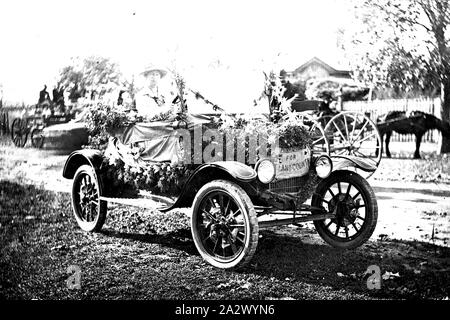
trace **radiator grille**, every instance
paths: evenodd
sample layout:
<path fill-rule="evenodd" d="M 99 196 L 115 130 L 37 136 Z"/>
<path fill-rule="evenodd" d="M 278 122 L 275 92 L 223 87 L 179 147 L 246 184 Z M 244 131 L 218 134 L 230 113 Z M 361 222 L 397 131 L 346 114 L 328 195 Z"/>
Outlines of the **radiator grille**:
<path fill-rule="evenodd" d="M 273 192 L 288 193 L 297 192 L 301 186 L 305 183 L 305 176 L 301 176 L 303 177 L 295 177 L 276 181 L 269 184 L 269 190 Z"/>

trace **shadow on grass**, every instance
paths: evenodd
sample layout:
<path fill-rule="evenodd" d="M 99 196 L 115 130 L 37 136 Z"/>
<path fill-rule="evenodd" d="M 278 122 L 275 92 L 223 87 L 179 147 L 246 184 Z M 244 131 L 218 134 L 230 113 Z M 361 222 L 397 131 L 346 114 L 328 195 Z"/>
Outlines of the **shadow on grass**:
<path fill-rule="evenodd" d="M 426 243 L 415 241 L 394 240 L 386 241 L 369 242 L 358 248 L 351 250 L 337 249 L 326 244 L 310 243 L 306 237 L 298 237 L 280 235 L 266 230 L 263 237 L 259 242 L 257 251 L 252 262 L 256 264 L 255 269 L 248 268 L 243 271 L 247 273 L 254 273 L 283 280 L 287 278 L 317 285 L 330 286 L 337 290 L 343 289 L 352 291 L 356 293 L 368 293 L 366 272 L 369 266 L 379 266 L 382 274 L 386 272 L 400 273 L 401 277 L 385 282 L 383 290 L 373 290 L 369 293 L 375 296 L 396 298 L 401 296 L 410 297 L 418 297 L 427 290 L 426 296 L 448 296 L 450 292 L 450 275 L 446 271 L 450 266 L 448 259 L 450 255 L 450 248 L 441 247 Z M 420 270 L 420 263 L 427 263 L 438 269 Z M 399 292 L 398 288 L 403 289 L 403 293 Z M 410 267 L 416 269 L 417 275 Z"/>
<path fill-rule="evenodd" d="M 275 278 L 289 285 L 292 283 L 299 282 L 316 286 L 330 287 L 336 290 L 343 290 L 361 294 L 368 294 L 374 297 L 385 298 L 403 298 L 444 297 L 449 295 L 450 289 L 442 284 L 449 283 L 450 276 L 443 272 L 423 271 L 421 275 L 405 269 L 405 265 L 418 266 L 420 262 L 427 261 L 431 265 L 435 264 L 433 260 L 439 260 L 442 267 L 450 267 L 450 263 L 445 261 L 446 257 L 450 256 L 450 248 L 438 247 L 431 244 L 414 241 L 391 240 L 387 241 L 369 242 L 359 248 L 351 250 L 342 250 L 334 248 L 316 239 L 311 243 L 311 237 L 310 230 L 303 229 L 294 236 L 276 234 L 270 230 L 263 231 L 255 254 L 249 266 L 236 272 L 248 275 L 259 275 L 269 278 Z M 101 232 L 107 236 L 154 244 L 159 244 L 165 247 L 181 250 L 191 255 L 199 255 L 188 229 L 181 229 L 162 235 L 124 233 L 108 230 Z M 379 266 L 382 274 L 386 272 L 400 273 L 402 277 L 384 282 L 382 290 L 367 290 L 367 279 L 368 275 L 364 275 L 368 268 L 374 265 Z"/>
<path fill-rule="evenodd" d="M 23 183 L 20 177 L 16 181 L 6 180 L 0 180 L 0 215 L 5 216 L 16 214 L 19 212 L 25 214 L 26 212 L 33 213 L 32 211 L 38 208 L 48 206 L 56 197 L 60 198 L 66 196 L 64 194 L 46 190 L 39 186 L 36 186 L 31 184 Z"/>
<path fill-rule="evenodd" d="M 125 239 L 133 241 L 138 241 L 143 243 L 152 244 L 159 244 L 163 246 L 183 251 L 191 255 L 199 255 L 199 254 L 193 242 L 190 230 L 186 229 L 180 229 L 170 232 L 162 234 L 147 234 L 133 233 L 121 232 L 107 229 L 100 231 L 103 235 L 120 239 Z"/>

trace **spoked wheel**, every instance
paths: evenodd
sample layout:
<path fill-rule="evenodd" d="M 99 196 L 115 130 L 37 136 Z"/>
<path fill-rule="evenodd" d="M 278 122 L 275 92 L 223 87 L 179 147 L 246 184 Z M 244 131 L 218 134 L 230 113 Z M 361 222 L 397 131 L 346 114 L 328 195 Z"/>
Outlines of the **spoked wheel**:
<path fill-rule="evenodd" d="M 73 179 L 72 194 L 72 205 L 75 218 L 80 228 L 86 231 L 91 232 L 100 230 L 105 221 L 107 209 L 107 202 L 100 200 L 100 187 L 95 175 L 92 167 L 88 165 L 82 165 L 77 171 Z"/>
<path fill-rule="evenodd" d="M 349 111 L 342 112 L 330 119 L 325 128 L 326 135 L 329 139 L 331 155 L 353 156 L 367 160 L 377 168 L 381 160 L 381 138 L 377 128 L 373 121 L 369 119 L 366 115 L 356 112 Z M 370 177 L 374 172 L 365 173 L 365 178 Z"/>
<path fill-rule="evenodd" d="M 330 146 L 323 127 L 317 119 L 307 113 L 301 112 L 293 112 L 283 117 L 281 121 L 288 121 L 294 124 L 301 125 L 305 126 L 308 131 L 311 135 L 313 139 L 312 145 L 312 149 L 313 153 L 324 153 L 328 155 L 330 154 Z"/>
<path fill-rule="evenodd" d="M 20 119 L 21 118 L 16 118 L 13 122 L 11 128 L 11 137 L 13 142 L 16 147 L 24 147 L 26 143 L 28 134 L 28 130 L 26 120 Z"/>
<path fill-rule="evenodd" d="M 38 148 L 42 148 L 44 143 L 44 137 L 42 129 L 36 128 L 34 128 L 31 132 L 31 143 L 33 147 Z"/>
<path fill-rule="evenodd" d="M 351 171 L 337 171 L 332 173 L 329 177 L 320 182 L 312 199 L 312 206 L 324 208 L 327 212 L 335 214 L 335 218 L 323 220 L 314 221 L 315 227 L 319 234 L 326 242 L 335 247 L 347 249 L 356 248 L 368 240 L 375 230 L 378 214 L 378 210 L 376 198 L 372 189 L 365 179 L 356 173 Z"/>
<path fill-rule="evenodd" d="M 216 267 L 226 269 L 243 267 L 250 261 L 256 249 L 258 240 L 258 223 L 256 213 L 253 205 L 250 199 L 243 189 L 237 185 L 231 182 L 223 180 L 216 180 L 205 185 L 200 189 L 195 198 L 191 220 L 191 225 L 194 242 L 200 254 L 207 262 Z"/>

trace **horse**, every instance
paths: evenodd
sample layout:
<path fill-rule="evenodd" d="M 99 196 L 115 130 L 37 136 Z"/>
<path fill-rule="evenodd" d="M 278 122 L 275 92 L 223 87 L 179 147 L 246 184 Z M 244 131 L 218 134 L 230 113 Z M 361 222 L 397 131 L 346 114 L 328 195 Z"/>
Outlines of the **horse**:
<path fill-rule="evenodd" d="M 441 120 L 430 114 L 420 111 L 413 111 L 409 113 L 402 111 L 391 111 L 386 114 L 377 117 L 376 124 L 381 136 L 381 143 L 383 143 L 383 137 L 386 135 L 385 145 L 386 155 L 389 159 L 391 155 L 389 148 L 389 144 L 391 136 L 394 131 L 400 134 L 414 134 L 416 138 L 416 148 L 414 154 L 414 159 L 420 159 L 420 147 L 423 135 L 429 130 L 436 129 L 440 131 L 445 137 L 450 137 L 450 123 Z"/>

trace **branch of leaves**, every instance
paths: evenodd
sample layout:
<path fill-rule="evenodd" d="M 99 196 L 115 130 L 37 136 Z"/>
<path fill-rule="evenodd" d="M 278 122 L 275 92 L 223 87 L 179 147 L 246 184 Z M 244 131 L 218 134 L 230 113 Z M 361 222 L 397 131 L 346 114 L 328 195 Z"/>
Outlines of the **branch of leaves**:
<path fill-rule="evenodd" d="M 141 164 L 132 165 L 124 163 L 121 159 L 112 162 L 105 158 L 104 164 L 107 180 L 111 182 L 115 189 L 110 191 L 114 193 L 120 192 L 125 188 L 131 189 L 135 191 L 140 190 L 147 190 L 153 193 L 178 194 L 185 182 L 192 172 L 192 168 L 187 165 L 180 164 L 174 165 L 165 162 L 161 163 Z"/>
<path fill-rule="evenodd" d="M 260 119 L 256 119 L 240 117 L 232 117 L 224 114 L 220 119 L 219 124 L 219 130 L 227 136 L 237 137 L 248 148 L 247 138 L 257 133 L 259 137 L 265 139 L 268 143 L 273 144 L 275 143 L 277 138 L 281 148 L 294 148 L 303 149 L 311 146 L 313 140 L 311 135 L 308 131 L 306 126 L 299 123 L 295 123 L 291 121 L 286 121 L 279 123 L 273 123 L 269 121 L 264 121 Z"/>

